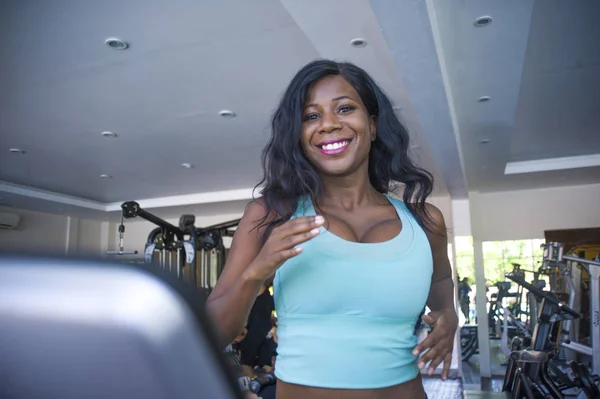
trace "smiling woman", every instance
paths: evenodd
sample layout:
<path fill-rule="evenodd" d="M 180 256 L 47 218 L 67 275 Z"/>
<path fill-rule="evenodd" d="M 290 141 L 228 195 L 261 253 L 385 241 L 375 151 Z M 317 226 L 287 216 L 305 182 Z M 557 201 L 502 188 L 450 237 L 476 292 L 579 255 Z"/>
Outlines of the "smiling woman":
<path fill-rule="evenodd" d="M 428 367 L 430 374 L 440 363 L 444 366 L 443 379 L 448 373 L 457 323 L 444 219 L 438 209 L 426 203 L 433 186 L 431 174 L 415 166 L 408 156 L 409 135 L 397 117 L 388 98 L 364 70 L 352 64 L 321 60 L 308 64 L 297 73 L 284 94 L 272 120 L 272 136 L 263 153 L 264 174 L 262 196 L 248 206 L 235 234 L 225 268 L 206 305 L 225 344 L 231 342 L 241 330 L 263 282 L 274 277 L 274 298 L 278 321 L 278 342 L 276 367 L 277 399 L 342 397 L 356 399 L 393 398 L 425 398 L 418 369 Z M 426 305 L 432 310 L 422 318 L 434 328 L 426 340 L 417 345 L 415 328 Z M 402 200 L 391 195 L 397 182 L 404 184 Z"/>
<path fill-rule="evenodd" d="M 365 141 L 370 142 L 376 140 L 376 118 L 367 113 L 358 93 L 344 78 L 338 75 L 324 77 L 318 81 L 310 92 L 307 105 L 305 106 L 301 139 L 303 151 L 312 163 L 324 173 L 335 175 L 339 173 L 352 172 L 354 168 L 360 167 L 368 158 L 370 147 Z"/>
<path fill-rule="evenodd" d="M 407 130 L 398 118 L 389 99 L 365 71 L 351 63 L 338 63 L 327 60 L 319 60 L 308 64 L 296 75 L 288 87 L 273 117 L 271 138 L 263 152 L 263 166 L 265 170 L 265 177 L 259 185 L 266 184 L 262 194 L 268 210 L 274 210 L 284 220 L 292 215 L 295 209 L 298 195 L 320 196 L 327 185 L 320 176 L 322 160 L 315 163 L 314 153 L 305 138 L 313 134 L 313 146 L 343 139 L 356 140 L 354 147 L 362 152 L 344 158 L 342 162 L 348 162 L 358 155 L 363 162 L 368 154 L 368 174 L 370 183 L 378 192 L 385 193 L 391 190 L 394 183 L 401 183 L 405 186 L 403 200 L 423 226 L 431 221 L 425 207 L 425 201 L 432 191 L 433 179 L 430 173 L 415 166 L 408 155 L 409 135 Z M 365 137 L 358 138 L 359 134 L 366 134 L 369 144 L 364 146 Z M 267 234 L 276 221 L 271 221 L 265 232 Z M 322 133 L 333 132 L 333 134 L 314 134 L 317 128 Z M 344 170 L 351 174 L 352 170 Z"/>

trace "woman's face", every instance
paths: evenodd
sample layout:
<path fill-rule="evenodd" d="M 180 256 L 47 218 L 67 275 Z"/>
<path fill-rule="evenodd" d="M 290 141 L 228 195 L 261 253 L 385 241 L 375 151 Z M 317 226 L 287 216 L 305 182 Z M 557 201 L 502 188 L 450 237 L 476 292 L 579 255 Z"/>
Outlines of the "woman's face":
<path fill-rule="evenodd" d="M 345 176 L 351 174 L 363 165 L 368 166 L 368 156 L 372 142 L 375 138 L 375 117 L 370 117 L 356 90 L 340 75 L 326 77 L 317 82 L 309 93 L 303 114 L 301 142 L 304 153 L 310 162 L 323 174 L 333 176 Z"/>

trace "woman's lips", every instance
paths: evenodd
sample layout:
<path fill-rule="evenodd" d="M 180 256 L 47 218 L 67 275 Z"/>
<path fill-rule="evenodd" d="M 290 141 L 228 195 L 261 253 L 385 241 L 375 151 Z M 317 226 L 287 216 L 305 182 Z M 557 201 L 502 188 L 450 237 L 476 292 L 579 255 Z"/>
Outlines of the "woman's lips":
<path fill-rule="evenodd" d="M 327 155 L 336 155 L 342 153 L 347 149 L 349 145 L 351 140 L 342 139 L 340 140 L 330 141 L 317 145 L 319 148 L 321 153 Z"/>

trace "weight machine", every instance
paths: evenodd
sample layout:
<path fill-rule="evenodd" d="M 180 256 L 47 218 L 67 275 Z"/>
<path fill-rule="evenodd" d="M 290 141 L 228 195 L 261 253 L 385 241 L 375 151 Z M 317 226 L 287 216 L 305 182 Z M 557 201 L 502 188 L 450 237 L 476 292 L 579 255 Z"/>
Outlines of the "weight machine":
<path fill-rule="evenodd" d="M 543 244 L 544 252 L 544 260 L 543 267 L 548 269 L 557 268 L 563 276 L 569 288 L 569 297 L 568 306 L 572 308 L 575 304 L 579 287 L 577 287 L 573 280 L 574 271 L 577 271 L 577 280 L 580 280 L 580 271 L 573 265 L 578 265 L 587 272 L 590 277 L 589 284 L 589 308 L 590 314 L 589 343 L 584 344 L 579 341 L 578 331 L 573 331 L 571 320 L 564 321 L 562 327 L 563 333 L 561 345 L 562 347 L 591 358 L 591 366 L 593 374 L 600 374 L 600 269 L 600 262 L 581 258 L 576 256 L 563 254 L 563 244 L 556 242 Z"/>
<path fill-rule="evenodd" d="M 181 215 L 178 227 L 160 218 L 141 208 L 136 201 L 128 201 L 121 204 L 123 218 L 129 219 L 139 217 L 159 226 L 151 231 L 145 244 L 144 257 L 145 263 L 156 263 L 162 268 L 174 273 L 181 280 L 188 281 L 197 288 L 201 288 L 208 294 L 215 286 L 224 266 L 228 250 L 223 246 L 223 237 L 233 237 L 234 229 L 239 223 L 240 219 L 201 228 L 195 227 L 195 215 Z"/>

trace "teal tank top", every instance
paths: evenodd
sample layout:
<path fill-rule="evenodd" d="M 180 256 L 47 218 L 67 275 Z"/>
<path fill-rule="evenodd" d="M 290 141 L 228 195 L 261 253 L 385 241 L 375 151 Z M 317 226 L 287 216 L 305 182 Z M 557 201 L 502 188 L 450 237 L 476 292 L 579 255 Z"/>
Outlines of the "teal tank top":
<path fill-rule="evenodd" d="M 428 298 L 433 270 L 432 252 L 427 236 L 403 202 L 386 194 L 402 222 L 402 229 L 399 235 L 388 241 L 380 243 L 358 243 L 345 240 L 329 232 L 323 226 L 319 235 L 302 245 L 304 252 L 286 262 L 277 270 L 274 282 L 274 298 L 278 321 L 278 343 L 275 373 L 278 379 L 290 383 L 314 387 L 348 389 L 376 389 L 395 385 L 414 379 L 418 374 L 417 358 L 411 354 L 417 343 L 415 326 Z M 293 217 L 316 215 L 312 200 L 303 197 Z"/>

